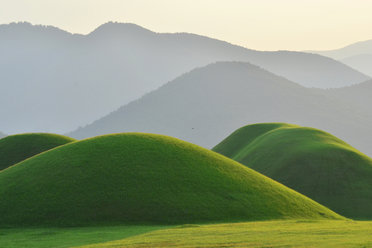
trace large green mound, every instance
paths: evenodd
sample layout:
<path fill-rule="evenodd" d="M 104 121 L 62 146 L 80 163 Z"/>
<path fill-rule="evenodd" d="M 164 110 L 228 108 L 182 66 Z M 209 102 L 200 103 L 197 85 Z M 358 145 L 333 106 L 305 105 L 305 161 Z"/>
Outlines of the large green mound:
<path fill-rule="evenodd" d="M 20 134 L 8 136 L 4 138 L 0 139 L 0 171 L 10 166 L 20 162 L 35 155 L 48 150 L 56 147 L 62 145 L 63 145 L 76 140 L 65 136 L 55 134 L 41 133 L 28 133 L 26 134 Z"/>
<path fill-rule="evenodd" d="M 347 217 L 359 219 L 372 219 L 372 159 L 368 157 L 341 140 L 325 132 L 315 129 L 280 123 L 267 123 L 250 125 L 240 128 L 219 144 L 213 150 L 242 163 L 259 172 L 305 195 L 339 213 Z"/>
<path fill-rule="evenodd" d="M 180 223 L 258 220 L 285 218 L 343 218 L 330 210 L 294 191 L 230 159 L 203 148 L 174 138 L 158 135 L 132 133 L 101 136 L 71 143 L 43 153 L 0 172 L 0 224 L 9 226 L 26 225 L 88 225 L 126 223 Z"/>

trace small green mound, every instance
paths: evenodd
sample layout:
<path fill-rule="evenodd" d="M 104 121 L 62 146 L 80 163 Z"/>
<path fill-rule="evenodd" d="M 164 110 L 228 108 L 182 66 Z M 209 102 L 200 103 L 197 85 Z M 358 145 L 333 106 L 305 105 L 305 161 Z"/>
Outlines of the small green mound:
<path fill-rule="evenodd" d="M 267 123 L 246 126 L 237 130 L 213 149 L 215 151 L 242 163 L 259 172 L 307 196 L 344 216 L 357 219 L 372 219 L 372 159 L 368 157 L 341 140 L 321 130 L 280 123 Z"/>
<path fill-rule="evenodd" d="M 0 170 L 2 170 L 33 156 L 56 147 L 66 144 L 76 140 L 65 136 L 55 134 L 41 133 L 28 133 L 26 134 L 20 134 L 8 136 L 4 138 L 0 139 Z"/>
<path fill-rule="evenodd" d="M 206 149 L 177 139 L 159 135 L 131 133 L 101 136 L 71 143 L 43 153 L 0 172 L 0 225 L 16 226 L 25 225 L 53 225 L 57 226 L 72 225 L 127 224 L 151 223 L 164 224 L 254 220 L 289 218 L 343 218 L 330 210 L 294 191 L 232 160 Z"/>

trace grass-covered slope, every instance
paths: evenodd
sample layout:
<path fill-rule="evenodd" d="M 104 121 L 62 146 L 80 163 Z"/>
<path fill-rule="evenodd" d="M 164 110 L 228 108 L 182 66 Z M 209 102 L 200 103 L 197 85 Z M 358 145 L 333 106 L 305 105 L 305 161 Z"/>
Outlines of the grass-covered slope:
<path fill-rule="evenodd" d="M 343 216 L 359 219 L 372 219 L 372 159 L 361 153 L 341 140 L 325 132 L 315 129 L 280 123 L 267 123 L 250 125 L 240 128 L 219 144 L 213 150 L 234 159 L 267 176 L 276 180 L 326 206 Z"/>
<path fill-rule="evenodd" d="M 76 140 L 65 136 L 55 134 L 41 133 L 29 133 L 27 134 L 20 134 L 8 136 L 4 138 L 0 139 L 0 170 L 4 169 L 8 167 L 40 153 L 56 147 L 62 145 L 63 145 Z"/>
<path fill-rule="evenodd" d="M 177 139 L 158 135 L 132 133 L 101 136 L 65 145 L 31 158 L 0 172 L 0 225 L 18 226 L 23 225 L 80 225 L 126 223 L 182 223 L 257 220 L 288 218 L 342 218 L 337 214 L 296 192 L 232 160 L 211 151 Z"/>

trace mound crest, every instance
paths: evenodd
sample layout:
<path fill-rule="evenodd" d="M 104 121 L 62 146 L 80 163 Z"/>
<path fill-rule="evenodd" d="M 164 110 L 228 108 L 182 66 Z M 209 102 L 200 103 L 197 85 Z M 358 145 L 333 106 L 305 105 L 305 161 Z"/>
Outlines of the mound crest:
<path fill-rule="evenodd" d="M 9 226 L 26 225 L 89 225 L 123 223 L 185 223 L 254 220 L 285 218 L 343 218 L 328 209 L 292 190 L 240 164 L 211 151 L 177 139 L 159 135 L 133 133 L 101 136 L 71 143 L 41 154 L 2 171 L 0 175 L 0 224 Z"/>
<path fill-rule="evenodd" d="M 361 153 L 346 143 L 328 133 L 316 129 L 281 123 L 267 123 L 250 125 L 240 128 L 216 146 L 213 150 L 242 163 L 259 172 L 305 195 L 344 216 L 357 219 L 372 219 L 372 159 Z"/>
<path fill-rule="evenodd" d="M 28 133 L 26 134 L 20 134 L 8 136 L 4 138 L 0 139 L 0 170 L 2 170 L 33 156 L 40 153 L 56 147 L 62 145 L 66 144 L 70 142 L 75 141 L 75 139 L 60 135 L 44 133 Z"/>

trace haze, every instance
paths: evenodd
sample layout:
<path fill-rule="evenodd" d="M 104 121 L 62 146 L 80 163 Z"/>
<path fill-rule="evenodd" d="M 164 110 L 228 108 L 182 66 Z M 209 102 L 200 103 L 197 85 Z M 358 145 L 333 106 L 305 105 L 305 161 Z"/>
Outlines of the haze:
<path fill-rule="evenodd" d="M 218 1 L 208 0 L 197 1 L 183 0 L 160 0 L 156 1 L 142 0 L 67 0 L 63 1 L 49 0 L 2 0 L 0 6 L 0 23 L 8 23 L 18 21 L 27 21 L 37 24 L 46 24 L 56 26 L 74 33 L 88 33 L 101 24 L 109 21 L 132 22 L 158 32 L 187 32 L 200 34 L 224 40 L 253 49 L 264 50 L 324 50 L 338 48 L 357 41 L 372 39 L 372 16 L 369 12 L 372 8 L 372 1 L 358 0 L 311 0 L 300 1 L 292 0 L 256 0 L 252 1 L 242 0 L 222 0 Z"/>

